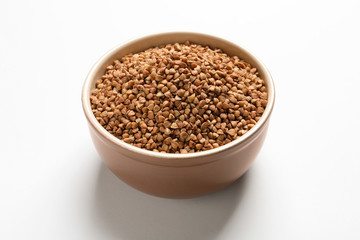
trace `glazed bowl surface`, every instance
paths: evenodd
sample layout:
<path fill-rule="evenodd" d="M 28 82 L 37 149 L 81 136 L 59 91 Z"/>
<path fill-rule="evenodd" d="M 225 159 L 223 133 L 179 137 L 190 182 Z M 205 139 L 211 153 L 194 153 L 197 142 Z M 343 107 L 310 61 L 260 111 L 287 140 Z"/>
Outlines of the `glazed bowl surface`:
<path fill-rule="evenodd" d="M 98 60 L 87 75 L 82 92 L 82 104 L 93 142 L 99 154 L 104 162 L 115 175 L 128 184 L 139 190 L 156 196 L 172 198 L 182 198 L 199 196 L 219 190 L 231 184 L 244 174 L 248 169 L 263 145 L 275 99 L 275 91 L 272 77 L 263 63 L 246 49 L 228 41 L 214 36 L 199 33 L 185 32 L 171 32 L 145 36 L 118 46 L 109 51 Z M 91 92 L 95 87 L 95 83 L 105 72 L 106 67 L 126 54 L 139 52 L 155 46 L 178 42 L 183 43 L 187 41 L 220 49 L 231 56 L 237 56 L 257 68 L 260 77 L 264 79 L 268 94 L 268 103 L 261 118 L 252 129 L 239 138 L 229 143 L 214 149 L 193 153 L 179 154 L 155 152 L 139 148 L 124 142 L 106 131 L 96 119 L 91 109 L 90 96 Z"/>

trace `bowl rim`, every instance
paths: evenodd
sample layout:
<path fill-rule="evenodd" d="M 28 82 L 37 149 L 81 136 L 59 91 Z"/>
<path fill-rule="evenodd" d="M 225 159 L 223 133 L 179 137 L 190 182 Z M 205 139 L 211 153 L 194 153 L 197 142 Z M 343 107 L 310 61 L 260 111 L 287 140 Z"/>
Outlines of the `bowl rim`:
<path fill-rule="evenodd" d="M 273 109 L 275 100 L 275 89 L 273 79 L 267 68 L 259 58 L 247 49 L 232 42 L 216 36 L 197 32 L 164 32 L 141 36 L 133 39 L 124 43 L 120 43 L 104 54 L 99 58 L 91 68 L 85 79 L 82 89 L 82 93 L 81 100 L 84 113 L 88 121 L 95 130 L 104 137 L 115 145 L 134 153 L 142 155 L 146 157 L 165 159 L 188 159 L 201 158 L 213 155 L 219 153 L 236 146 L 244 143 L 258 132 L 267 121 L 269 118 Z M 90 85 L 97 72 L 97 68 L 114 55 L 120 50 L 125 48 L 139 41 L 143 41 L 149 38 L 166 36 L 176 34 L 174 35 L 183 34 L 196 36 L 204 38 L 215 39 L 226 44 L 230 44 L 240 49 L 248 55 L 256 64 L 257 69 L 262 68 L 263 74 L 263 79 L 265 80 L 268 94 L 268 102 L 264 112 L 259 121 L 254 125 L 255 126 L 242 136 L 226 144 L 216 148 L 199 152 L 181 154 L 156 152 L 134 146 L 123 141 L 117 138 L 107 131 L 96 119 L 92 111 L 89 98 L 90 94 Z"/>

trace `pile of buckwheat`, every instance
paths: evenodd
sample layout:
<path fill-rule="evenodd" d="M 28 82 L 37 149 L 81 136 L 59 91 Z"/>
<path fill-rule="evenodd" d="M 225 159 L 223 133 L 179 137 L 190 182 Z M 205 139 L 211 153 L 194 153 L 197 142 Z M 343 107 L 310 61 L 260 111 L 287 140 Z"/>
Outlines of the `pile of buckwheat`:
<path fill-rule="evenodd" d="M 267 104 L 267 93 L 264 80 L 259 77 L 256 69 L 237 57 L 231 57 L 219 50 L 187 42 L 183 44 L 176 43 L 164 46 L 151 48 L 139 53 L 126 55 L 106 68 L 105 74 L 96 81 L 96 88 L 91 93 L 90 99 L 93 113 L 100 124 L 110 133 L 127 143 L 156 152 L 177 153 L 190 153 L 213 149 L 230 142 L 243 135 L 253 127 L 262 115 Z"/>

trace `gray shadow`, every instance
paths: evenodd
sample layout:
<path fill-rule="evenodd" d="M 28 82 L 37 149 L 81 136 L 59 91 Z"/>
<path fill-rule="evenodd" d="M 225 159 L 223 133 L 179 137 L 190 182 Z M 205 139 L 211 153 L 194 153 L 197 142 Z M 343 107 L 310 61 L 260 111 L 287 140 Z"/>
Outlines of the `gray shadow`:
<path fill-rule="evenodd" d="M 153 240 L 171 239 L 174 240 L 194 239 L 198 240 L 205 239 L 215 239 L 231 216 L 234 211 L 241 202 L 242 196 L 245 194 L 250 172 L 244 175 L 228 188 L 212 194 L 201 197 L 189 199 L 167 199 L 151 196 L 140 192 L 132 188 L 120 180 L 103 164 L 101 164 L 98 177 L 94 200 L 94 217 L 97 227 L 103 228 L 107 235 L 115 239 L 144 240 L 142 239 Z"/>

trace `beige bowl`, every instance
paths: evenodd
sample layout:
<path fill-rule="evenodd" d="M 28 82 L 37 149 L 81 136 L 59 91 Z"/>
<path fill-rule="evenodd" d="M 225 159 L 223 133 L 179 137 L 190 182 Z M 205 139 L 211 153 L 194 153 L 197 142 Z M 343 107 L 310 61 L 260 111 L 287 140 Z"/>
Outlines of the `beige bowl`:
<path fill-rule="evenodd" d="M 88 123 L 93 142 L 102 159 L 112 172 L 122 180 L 137 189 L 150 194 L 163 197 L 176 198 L 192 197 L 202 195 L 216 191 L 230 185 L 246 172 L 263 145 L 274 103 L 274 85 L 270 74 L 264 65 L 252 54 L 243 48 L 220 38 L 204 34 L 184 32 L 175 32 L 173 33 L 164 33 L 143 37 L 116 47 L 99 59 L 90 71 L 85 81 L 82 92 L 82 104 Z M 196 153 L 180 154 L 160 153 L 138 148 L 122 141 L 107 132 L 96 120 L 92 112 L 89 98 L 91 90 L 95 89 L 95 81 L 103 75 L 106 67 L 126 54 L 138 52 L 154 46 L 165 44 L 188 41 L 204 45 L 208 45 L 213 48 L 219 48 L 231 56 L 235 55 L 257 68 L 260 75 L 265 81 L 268 91 L 268 104 L 262 117 L 259 121 L 251 130 L 241 137 L 223 146 L 210 150 Z"/>

